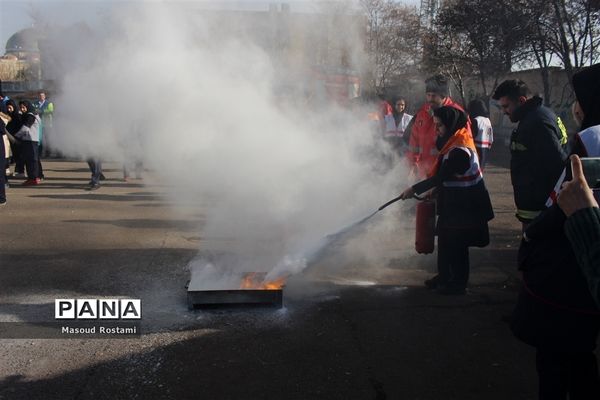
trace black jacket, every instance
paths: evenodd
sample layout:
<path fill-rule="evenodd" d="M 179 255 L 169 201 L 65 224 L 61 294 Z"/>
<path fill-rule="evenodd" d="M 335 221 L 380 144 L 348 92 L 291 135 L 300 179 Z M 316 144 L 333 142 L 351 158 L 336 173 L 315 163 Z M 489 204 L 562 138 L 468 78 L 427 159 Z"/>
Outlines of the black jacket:
<path fill-rule="evenodd" d="M 565 233 L 564 226 L 566 218 L 563 212 L 556 205 L 542 212 L 528 227 L 525 232 L 530 241 L 522 240 L 518 257 L 519 268 L 523 273 L 523 286 L 514 312 L 511 326 L 514 334 L 520 339 L 529 344 L 541 348 L 565 351 L 590 351 L 595 348 L 600 325 L 600 311 L 591 294 L 572 247 Z"/>
<path fill-rule="evenodd" d="M 414 185 L 413 188 L 418 195 L 434 187 L 438 189 L 436 204 L 436 209 L 439 216 L 436 229 L 449 229 L 461 231 L 460 235 L 465 237 L 467 245 L 484 246 L 489 242 L 489 238 L 481 237 L 482 232 L 487 232 L 487 224 L 489 220 L 493 219 L 494 215 L 489 195 L 483 180 L 470 187 L 447 187 L 443 185 L 444 181 L 449 179 L 456 174 L 463 174 L 469 167 L 469 159 L 466 153 L 459 149 L 452 149 L 447 160 L 442 161 L 440 167 L 435 175 Z"/>
<path fill-rule="evenodd" d="M 513 132 L 511 136 L 511 178 L 517 210 L 517 216 L 520 220 L 528 222 L 536 217 L 539 212 L 545 208 L 545 203 L 564 167 L 567 156 L 565 147 L 567 136 L 563 123 L 551 110 L 542 105 L 542 98 L 534 97 L 515 110 L 515 119 L 519 121 L 519 125 Z"/>

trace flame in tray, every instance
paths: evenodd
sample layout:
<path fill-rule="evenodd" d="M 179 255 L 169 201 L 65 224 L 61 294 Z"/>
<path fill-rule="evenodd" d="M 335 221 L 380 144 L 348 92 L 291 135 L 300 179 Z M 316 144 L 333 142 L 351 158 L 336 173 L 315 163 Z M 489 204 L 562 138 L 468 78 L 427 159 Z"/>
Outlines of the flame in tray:
<path fill-rule="evenodd" d="M 286 281 L 287 277 L 285 276 L 269 281 L 265 281 L 266 273 L 262 272 L 250 272 L 243 275 L 242 281 L 240 285 L 240 289 L 250 289 L 273 290 L 280 290 L 284 285 Z"/>

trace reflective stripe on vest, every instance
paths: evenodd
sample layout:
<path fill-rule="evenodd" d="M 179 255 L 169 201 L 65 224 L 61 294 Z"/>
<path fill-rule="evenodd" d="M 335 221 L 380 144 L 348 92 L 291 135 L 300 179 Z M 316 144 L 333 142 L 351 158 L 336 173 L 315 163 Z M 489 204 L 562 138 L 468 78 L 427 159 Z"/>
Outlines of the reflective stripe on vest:
<path fill-rule="evenodd" d="M 474 119 L 477 121 L 478 132 L 476 132 L 476 136 L 474 137 L 474 141 L 477 147 L 484 148 L 491 148 L 493 141 L 493 129 L 489 118 L 479 116 Z"/>
<path fill-rule="evenodd" d="M 556 203 L 558 195 L 561 191 L 562 185 L 566 177 L 566 167 L 562 172 L 558 180 L 548 198 L 545 204 L 545 206 L 549 208 L 550 207 Z"/>
<path fill-rule="evenodd" d="M 542 211 L 535 211 L 527 210 L 517 209 L 516 215 L 524 219 L 531 220 L 535 219 L 541 212 Z"/>
<path fill-rule="evenodd" d="M 483 178 L 482 172 L 479 163 L 477 153 L 466 147 L 455 147 L 443 156 L 443 161 L 447 160 L 451 151 L 454 149 L 460 149 L 466 152 L 470 157 L 470 168 L 463 174 L 455 174 L 449 179 L 443 182 L 443 186 L 448 187 L 468 187 L 473 186 L 480 182 Z"/>
<path fill-rule="evenodd" d="M 561 137 L 560 138 L 560 143 L 561 145 L 565 145 L 567 143 L 568 137 L 567 130 L 561 118 L 559 117 L 557 117 L 557 124 L 559 128 Z"/>
<path fill-rule="evenodd" d="M 388 136 L 395 136 L 396 129 L 395 120 L 393 114 L 386 114 L 388 115 L 384 115 L 385 135 Z"/>

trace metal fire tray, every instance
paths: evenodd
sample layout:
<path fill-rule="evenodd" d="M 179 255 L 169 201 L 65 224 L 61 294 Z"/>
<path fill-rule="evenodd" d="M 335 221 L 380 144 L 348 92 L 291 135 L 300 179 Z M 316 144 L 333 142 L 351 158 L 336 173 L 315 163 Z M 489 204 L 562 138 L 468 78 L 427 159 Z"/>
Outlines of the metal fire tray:
<path fill-rule="evenodd" d="M 190 286 L 187 291 L 188 305 L 189 309 L 200 308 L 210 308 L 240 306 L 253 306 L 274 307 L 279 308 L 283 307 L 283 289 L 242 289 L 220 290 L 195 290 Z"/>
<path fill-rule="evenodd" d="M 207 288 L 205 283 L 200 279 L 193 279 L 187 284 L 188 304 L 189 309 L 200 308 L 210 308 L 242 306 L 257 307 L 275 307 L 279 308 L 283 307 L 283 288 L 268 289 L 260 288 L 236 288 L 234 289 L 222 288 L 217 289 Z M 249 272 L 233 280 L 241 283 L 244 278 L 249 277 L 254 278 L 260 282 L 267 273 L 257 272 Z"/>

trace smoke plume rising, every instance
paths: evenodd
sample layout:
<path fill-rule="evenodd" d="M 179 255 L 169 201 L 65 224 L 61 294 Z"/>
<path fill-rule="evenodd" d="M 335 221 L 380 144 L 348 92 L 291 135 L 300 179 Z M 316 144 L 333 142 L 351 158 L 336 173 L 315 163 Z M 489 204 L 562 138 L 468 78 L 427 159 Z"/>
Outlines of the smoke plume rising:
<path fill-rule="evenodd" d="M 271 275 L 296 273 L 304 269 L 306 252 L 319 246 L 320 239 L 369 214 L 402 188 L 404 173 L 387 146 L 374 136 L 367 115 L 372 109 L 356 106 L 349 108 L 321 101 L 290 84 L 305 78 L 311 55 L 297 55 L 292 61 L 275 57 L 271 47 L 257 40 L 254 23 L 232 15 L 201 13 L 181 3 L 119 4 L 104 19 L 101 30 L 92 30 L 77 38 L 68 38 L 69 47 L 54 47 L 63 60 L 60 96 L 55 97 L 57 133 L 54 145 L 67 154 L 121 162 L 127 159 L 139 159 L 153 171 L 156 179 L 169 185 L 169 195 L 176 201 L 191 201 L 203 204 L 207 222 L 202 228 L 203 238 L 228 238 L 226 254 L 216 260 L 198 260 L 196 264 L 206 279 L 224 266 L 235 271 L 275 271 Z M 355 68 L 363 69 L 359 25 L 337 33 L 351 48 L 348 57 Z"/>

